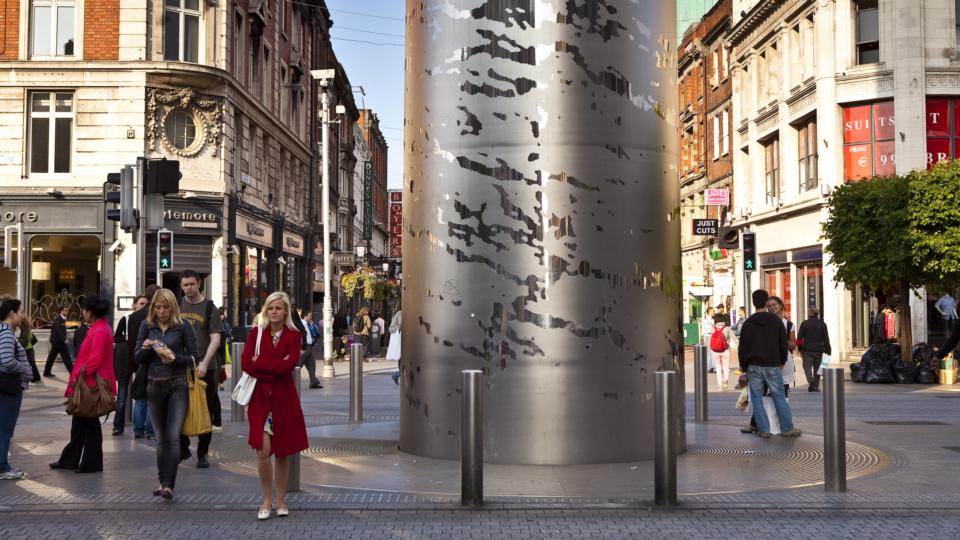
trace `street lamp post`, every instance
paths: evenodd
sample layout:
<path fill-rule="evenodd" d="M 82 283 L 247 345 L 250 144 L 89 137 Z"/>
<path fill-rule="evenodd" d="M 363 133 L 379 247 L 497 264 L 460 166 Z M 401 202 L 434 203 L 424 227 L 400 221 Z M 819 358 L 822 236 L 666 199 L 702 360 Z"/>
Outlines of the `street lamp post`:
<path fill-rule="evenodd" d="M 333 81 L 335 70 L 331 69 L 310 71 L 313 78 L 317 80 L 321 88 L 321 104 L 320 117 L 321 123 L 322 173 L 321 199 L 323 251 L 323 275 L 324 293 L 322 310 L 323 342 L 323 366 L 321 376 L 325 378 L 331 378 L 335 376 L 335 372 L 333 364 L 333 311 L 331 295 L 331 262 L 329 199 L 330 192 L 329 163 L 329 127 L 330 123 L 329 98 L 327 88 Z"/>

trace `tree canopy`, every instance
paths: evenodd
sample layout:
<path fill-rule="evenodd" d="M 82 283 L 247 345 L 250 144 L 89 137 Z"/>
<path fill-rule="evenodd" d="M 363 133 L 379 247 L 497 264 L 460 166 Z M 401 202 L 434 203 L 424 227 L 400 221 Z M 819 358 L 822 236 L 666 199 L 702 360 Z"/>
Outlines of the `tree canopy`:
<path fill-rule="evenodd" d="M 909 187 L 908 222 L 907 239 L 911 247 L 914 264 L 918 267 L 925 285 L 944 287 L 960 287 L 960 161 L 943 161 L 929 171 L 915 171 L 906 175 Z"/>

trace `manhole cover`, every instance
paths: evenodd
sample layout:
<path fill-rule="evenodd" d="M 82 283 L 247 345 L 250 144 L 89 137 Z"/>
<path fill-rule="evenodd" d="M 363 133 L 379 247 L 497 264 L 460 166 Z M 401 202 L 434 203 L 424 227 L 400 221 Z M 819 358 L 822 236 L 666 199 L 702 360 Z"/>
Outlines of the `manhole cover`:
<path fill-rule="evenodd" d="M 948 426 L 952 424 L 936 421 L 864 421 L 864 423 L 880 426 Z"/>

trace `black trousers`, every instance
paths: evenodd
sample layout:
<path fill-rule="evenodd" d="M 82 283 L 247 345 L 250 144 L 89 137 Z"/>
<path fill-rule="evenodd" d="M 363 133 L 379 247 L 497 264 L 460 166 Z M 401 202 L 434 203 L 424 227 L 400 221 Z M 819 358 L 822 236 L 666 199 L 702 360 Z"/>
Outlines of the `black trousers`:
<path fill-rule="evenodd" d="M 222 410 L 218 392 L 219 383 L 217 369 L 210 369 L 202 379 L 207 383 L 205 390 L 208 408 L 211 418 L 212 425 L 217 426 L 222 426 Z M 199 457 L 207 455 L 212 437 L 212 433 L 197 435 L 198 440 L 197 455 Z M 190 444 L 190 438 L 184 435 L 180 435 L 180 450 L 182 456 L 189 452 Z"/>
<path fill-rule="evenodd" d="M 45 363 L 44 374 L 48 375 L 52 374 L 52 369 L 57 355 L 60 355 L 67 370 L 68 374 L 72 373 L 73 365 L 71 354 L 67 345 L 64 343 L 56 344 L 51 342 L 51 348 Z"/>
<path fill-rule="evenodd" d="M 38 382 L 40 379 L 40 373 L 37 366 L 35 354 L 35 351 L 32 347 L 25 350 L 27 358 L 32 370 L 33 378 L 33 382 Z"/>
<path fill-rule="evenodd" d="M 63 450 L 58 461 L 65 469 L 79 469 L 85 472 L 99 472 L 103 470 L 102 436 L 101 426 L 99 418 L 81 418 L 73 416 L 71 426 L 70 441 Z"/>
<path fill-rule="evenodd" d="M 306 367 L 309 377 L 310 383 L 319 382 L 316 376 L 316 360 L 313 355 L 313 345 L 307 345 L 307 349 L 301 356 L 299 363 L 302 366 Z"/>

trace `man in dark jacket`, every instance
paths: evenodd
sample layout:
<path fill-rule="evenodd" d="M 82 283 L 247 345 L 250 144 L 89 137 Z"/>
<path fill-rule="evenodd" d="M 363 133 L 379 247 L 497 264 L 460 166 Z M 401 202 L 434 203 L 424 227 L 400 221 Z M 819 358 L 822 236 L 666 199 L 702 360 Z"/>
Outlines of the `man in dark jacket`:
<path fill-rule="evenodd" d="M 742 328 L 738 350 L 740 369 L 748 375 L 750 398 L 758 437 L 771 438 L 769 422 L 764 409 L 762 400 L 766 386 L 774 402 L 781 429 L 781 435 L 785 437 L 795 437 L 800 435 L 801 431 L 793 426 L 792 413 L 785 397 L 783 381 L 781 372 L 788 354 L 787 334 L 783 323 L 780 318 L 764 309 L 769 296 L 766 291 L 758 290 L 752 294 L 752 301 L 757 311 L 747 319 Z"/>
<path fill-rule="evenodd" d="M 66 320 L 69 310 L 69 306 L 62 306 L 59 310 L 58 314 L 54 319 L 50 336 L 50 351 L 46 361 L 43 375 L 46 377 L 54 377 L 52 369 L 57 356 L 60 356 L 67 370 L 68 375 L 72 373 L 73 365 L 71 354 L 69 350 L 66 324 Z"/>
<path fill-rule="evenodd" d="M 819 391 L 820 375 L 817 374 L 821 364 L 823 354 L 832 355 L 827 325 L 819 318 L 819 311 L 812 307 L 809 311 L 808 319 L 800 324 L 797 336 L 798 349 L 801 353 L 804 373 L 808 383 L 808 391 L 813 392 Z"/>

